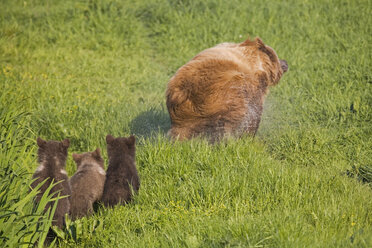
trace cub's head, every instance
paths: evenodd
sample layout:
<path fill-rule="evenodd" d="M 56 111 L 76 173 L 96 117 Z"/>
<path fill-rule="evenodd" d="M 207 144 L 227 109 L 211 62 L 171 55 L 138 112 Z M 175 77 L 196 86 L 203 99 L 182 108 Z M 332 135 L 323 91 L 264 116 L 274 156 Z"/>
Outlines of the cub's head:
<path fill-rule="evenodd" d="M 46 141 L 39 137 L 37 139 L 37 144 L 39 148 L 38 151 L 38 161 L 41 162 L 48 160 L 54 160 L 59 162 L 57 163 L 64 167 L 68 152 L 68 148 L 70 144 L 70 143 L 69 139 L 66 139 L 60 142 L 51 140 L 50 141 Z"/>
<path fill-rule="evenodd" d="M 96 149 L 96 150 L 92 152 L 88 152 L 80 154 L 73 154 L 72 156 L 76 164 L 78 169 L 79 169 L 80 166 L 84 164 L 98 164 L 103 170 L 104 166 L 104 161 L 102 157 L 101 158 L 101 153 L 99 148 Z"/>
<path fill-rule="evenodd" d="M 115 138 L 111 135 L 107 135 L 106 138 L 108 157 L 111 158 L 116 157 L 120 157 L 124 155 L 128 155 L 133 158 L 135 157 L 135 137 L 132 135 L 126 138 L 127 137 L 121 137 Z"/>
<path fill-rule="evenodd" d="M 283 74 L 288 71 L 288 65 L 286 61 L 279 59 L 275 51 L 269 46 L 265 45 L 261 39 L 257 37 L 254 41 L 247 40 L 239 45 L 245 47 L 250 50 L 252 55 L 256 58 L 256 63 L 258 70 L 261 70 L 266 73 L 267 81 L 267 85 L 274 85 L 278 83 Z"/>

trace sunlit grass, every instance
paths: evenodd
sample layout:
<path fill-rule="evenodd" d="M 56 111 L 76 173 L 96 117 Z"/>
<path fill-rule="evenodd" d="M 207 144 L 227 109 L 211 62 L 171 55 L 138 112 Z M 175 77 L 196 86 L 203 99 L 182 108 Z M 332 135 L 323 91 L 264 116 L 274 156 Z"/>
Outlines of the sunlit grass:
<path fill-rule="evenodd" d="M 97 214 L 68 224 L 60 246 L 129 247 L 233 247 L 372 247 L 372 192 L 368 181 L 372 160 L 372 48 L 371 24 L 369 1 L 225 1 L 168 1 L 164 0 L 140 1 L 97 0 L 84 2 L 70 1 L 2 1 L 0 11 L 0 105 L 1 130 L 0 173 L 5 176 L 6 165 L 12 164 L 11 175 L 21 168 L 29 174 L 13 180 L 22 190 L 13 193 L 12 199 L 20 199 L 26 194 L 36 163 L 36 138 L 60 140 L 67 138 L 72 142 L 68 153 L 89 151 L 101 147 L 107 161 L 105 135 L 126 136 L 133 133 L 137 138 L 137 166 L 141 179 L 141 188 L 133 203 L 112 209 L 100 209 Z M 248 37 L 259 36 L 278 53 L 279 57 L 287 60 L 290 68 L 279 84 L 268 95 L 258 135 L 253 139 L 247 137 L 214 145 L 200 139 L 182 143 L 169 141 L 166 136 L 170 123 L 165 104 L 165 91 L 167 82 L 177 69 L 200 51 L 221 42 L 239 42 Z M 75 172 L 75 164 L 69 155 L 66 171 L 71 175 Z"/>

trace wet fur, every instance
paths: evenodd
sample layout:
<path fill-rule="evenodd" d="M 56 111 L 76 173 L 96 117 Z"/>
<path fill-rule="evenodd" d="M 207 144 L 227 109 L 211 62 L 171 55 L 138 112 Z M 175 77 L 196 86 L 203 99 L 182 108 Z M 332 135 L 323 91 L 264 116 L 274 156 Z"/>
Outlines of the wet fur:
<path fill-rule="evenodd" d="M 102 201 L 106 207 L 113 206 L 117 204 L 124 204 L 128 202 L 132 199 L 132 188 L 134 192 L 138 192 L 140 186 L 140 182 L 135 163 L 135 137 L 131 136 L 127 138 L 122 137 L 116 138 L 110 135 L 107 135 L 106 140 L 109 163 L 106 175 L 106 179 L 102 199 Z"/>
<path fill-rule="evenodd" d="M 70 211 L 71 218 L 74 220 L 90 214 L 93 212 L 93 204 L 101 199 L 103 191 L 106 175 L 104 168 L 104 161 L 101 156 L 99 148 L 92 152 L 88 152 L 81 154 L 72 154 L 73 158 L 77 165 L 77 170 L 70 180 L 71 187 L 72 193 L 70 198 L 70 202 L 71 206 Z"/>
<path fill-rule="evenodd" d="M 167 106 L 171 121 L 170 137 L 178 139 L 187 139 L 204 134 L 213 141 L 225 136 L 240 136 L 246 133 L 254 135 L 259 127 L 265 97 L 268 92 L 268 87 L 278 83 L 283 73 L 289 68 L 285 60 L 280 60 L 273 49 L 263 43 L 261 39 L 257 37 L 255 41 L 246 40 L 245 42 L 237 44 L 233 43 L 223 43 L 203 51 L 179 69 L 169 82 L 166 93 Z"/>

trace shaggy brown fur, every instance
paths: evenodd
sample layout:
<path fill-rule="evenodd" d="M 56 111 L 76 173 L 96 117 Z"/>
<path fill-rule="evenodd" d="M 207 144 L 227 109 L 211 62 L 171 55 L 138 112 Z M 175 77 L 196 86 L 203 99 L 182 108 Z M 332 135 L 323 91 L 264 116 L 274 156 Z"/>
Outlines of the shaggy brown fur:
<path fill-rule="evenodd" d="M 130 201 L 132 197 L 132 187 L 134 192 L 139 191 L 140 183 L 137 170 L 135 164 L 135 138 L 133 135 L 127 138 L 122 137 L 116 138 L 108 134 L 106 138 L 107 146 L 107 150 L 109 159 L 109 163 L 107 171 L 106 178 L 102 200 L 105 206 L 112 206 L 118 204 L 124 204 Z"/>
<path fill-rule="evenodd" d="M 72 193 L 70 199 L 71 208 L 70 209 L 70 213 L 73 220 L 91 214 L 93 211 L 93 203 L 101 199 L 103 191 L 106 175 L 104 168 L 104 161 L 101 156 L 99 147 L 96 150 L 92 152 L 88 152 L 81 154 L 73 154 L 72 156 L 77 165 L 77 170 L 70 180 L 71 187 Z"/>
<path fill-rule="evenodd" d="M 187 139 L 200 135 L 207 135 L 212 141 L 227 135 L 239 136 L 245 133 L 255 135 L 259 125 L 265 97 L 268 92 L 268 87 L 278 83 L 283 73 L 289 69 L 285 60 L 279 60 L 277 55 L 273 49 L 263 43 L 261 39 L 257 38 L 253 41 L 247 40 L 240 44 L 231 43 L 223 43 L 203 51 L 197 55 L 190 61 L 179 69 L 174 76 L 170 79 L 166 93 L 168 111 L 171 119 L 171 128 L 169 133 L 172 138 Z"/>
<path fill-rule="evenodd" d="M 70 142 L 67 138 L 61 142 L 55 141 L 45 141 L 39 137 L 37 140 L 37 145 L 39 146 L 38 153 L 38 158 L 39 166 L 36 170 L 33 176 L 33 179 L 37 179 L 30 185 L 34 188 L 43 181 L 46 179 L 48 180 L 41 186 L 40 191 L 36 198 L 36 202 L 39 202 L 46 189 L 50 186 L 51 182 L 60 182 L 53 187 L 49 194 L 53 194 L 59 192 L 60 196 L 69 196 L 71 192 L 67 174 L 65 170 L 65 165 Z M 61 228 L 64 226 L 64 215 L 69 212 L 70 206 L 69 197 L 64 198 L 59 200 L 53 218 L 53 224 Z M 46 211 L 53 203 L 48 203 L 45 209 Z"/>

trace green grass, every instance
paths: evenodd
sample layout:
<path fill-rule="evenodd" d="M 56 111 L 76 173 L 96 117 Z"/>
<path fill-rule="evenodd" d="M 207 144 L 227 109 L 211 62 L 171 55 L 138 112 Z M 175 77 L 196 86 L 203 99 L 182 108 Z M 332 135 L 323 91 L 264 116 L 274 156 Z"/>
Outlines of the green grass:
<path fill-rule="evenodd" d="M 31 176 L 36 167 L 36 138 L 55 139 L 71 138 L 70 153 L 90 151 L 100 146 L 107 161 L 105 137 L 109 133 L 115 136 L 126 136 L 133 133 L 137 136 L 137 165 L 141 179 L 141 188 L 133 203 L 122 207 L 101 210 L 94 216 L 70 223 L 60 246 L 93 247 L 351 247 L 372 247 L 372 191 L 370 177 L 372 162 L 372 38 L 371 0 L 299 1 L 211 1 L 179 1 L 173 0 L 135 1 L 103 0 L 81 1 L 17 1 L 3 0 L 0 4 L 0 111 L 1 128 L 0 171 L 3 178 L 2 188 L 10 177 L 21 190 L 13 190 L 0 207 L 19 200 L 26 195 Z M 245 138 L 212 145 L 200 139 L 181 143 L 168 141 L 166 133 L 170 125 L 165 103 L 165 91 L 167 82 L 177 69 L 201 50 L 226 41 L 241 42 L 248 36 L 258 36 L 277 51 L 279 57 L 287 60 L 290 68 L 279 84 L 272 89 L 266 101 L 261 126 L 255 139 Z M 66 167 L 70 176 L 76 169 L 70 156 Z M 28 176 L 17 177 L 19 168 L 27 172 Z M 364 171 L 370 172 L 366 177 L 358 175 Z"/>

